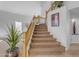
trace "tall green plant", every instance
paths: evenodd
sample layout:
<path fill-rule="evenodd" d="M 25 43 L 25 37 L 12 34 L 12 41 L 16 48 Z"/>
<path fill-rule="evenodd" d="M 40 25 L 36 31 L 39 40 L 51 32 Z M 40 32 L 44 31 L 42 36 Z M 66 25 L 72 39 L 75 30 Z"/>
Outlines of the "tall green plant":
<path fill-rule="evenodd" d="M 16 26 L 10 25 L 12 26 L 8 27 L 8 35 L 7 42 L 11 50 L 15 49 L 16 45 L 19 41 L 21 35 L 20 32 L 17 31 L 15 27 Z"/>

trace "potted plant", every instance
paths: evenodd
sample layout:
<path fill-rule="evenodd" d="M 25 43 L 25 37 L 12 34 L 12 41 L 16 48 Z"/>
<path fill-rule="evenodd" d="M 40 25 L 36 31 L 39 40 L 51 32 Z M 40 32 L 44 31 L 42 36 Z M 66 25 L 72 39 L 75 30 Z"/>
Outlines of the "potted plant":
<path fill-rule="evenodd" d="M 58 3 L 57 7 L 59 7 L 59 8 L 63 6 L 63 1 L 58 1 Z"/>
<path fill-rule="evenodd" d="M 8 27 L 8 35 L 6 43 L 7 42 L 9 46 L 9 50 L 8 48 L 6 56 L 11 57 L 17 57 L 19 54 L 19 48 L 17 47 L 16 46 L 19 41 L 21 35 L 20 32 L 17 31 L 15 27 L 16 26 L 10 25 L 12 26 Z"/>

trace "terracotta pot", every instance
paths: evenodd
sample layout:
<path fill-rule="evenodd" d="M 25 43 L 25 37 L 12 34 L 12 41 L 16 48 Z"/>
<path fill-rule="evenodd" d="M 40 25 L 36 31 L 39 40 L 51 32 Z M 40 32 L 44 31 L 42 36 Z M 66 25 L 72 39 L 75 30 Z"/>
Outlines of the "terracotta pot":
<path fill-rule="evenodd" d="M 6 52 L 6 57 L 18 57 L 19 55 L 19 48 L 17 47 L 11 50 L 11 48 L 10 50 L 9 48 Z"/>

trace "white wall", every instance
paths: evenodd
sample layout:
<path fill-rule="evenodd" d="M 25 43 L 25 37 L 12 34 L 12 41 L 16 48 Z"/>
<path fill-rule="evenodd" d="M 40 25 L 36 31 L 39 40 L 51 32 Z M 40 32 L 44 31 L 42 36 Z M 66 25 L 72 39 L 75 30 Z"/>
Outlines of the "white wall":
<path fill-rule="evenodd" d="M 6 28 L 12 24 L 15 25 L 15 21 L 23 22 L 22 23 L 22 28 L 24 32 L 25 27 L 26 29 L 25 25 L 27 22 L 28 17 L 22 15 L 16 14 L 14 14 L 9 12 L 1 11 L 0 9 L 0 37 L 6 37 L 7 31 L 8 28 Z"/>
<path fill-rule="evenodd" d="M 49 12 L 48 17 L 48 29 L 51 34 L 57 39 L 57 41 L 61 42 L 61 46 L 62 45 L 66 47 L 67 50 L 70 44 L 72 36 L 71 38 L 71 34 L 70 23 L 71 25 L 70 21 L 71 23 L 70 19 L 70 15 L 67 7 L 69 6 L 65 6 L 66 7 L 63 7 L 59 9 L 57 9 L 53 11 Z M 57 13 L 58 11 L 60 14 L 60 18 L 59 23 L 60 23 L 59 27 L 51 27 L 51 21 L 50 17 L 51 19 L 51 14 Z M 47 2 L 49 1 L 45 2 L 43 2 L 42 7 L 42 16 L 45 16 L 45 11 L 50 7 L 51 3 L 51 1 Z M 65 5 L 66 5 L 67 2 L 64 2 Z"/>
<path fill-rule="evenodd" d="M 76 36 L 72 36 L 72 21 L 70 17 L 70 10 L 74 9 L 75 8 L 79 7 L 79 2 L 77 1 L 64 1 L 64 5 L 67 6 L 60 9 L 57 9 L 51 12 L 49 12 L 48 18 L 48 22 L 49 26 L 48 24 L 49 28 L 49 32 L 54 35 L 55 38 L 58 38 L 56 39 L 62 43 L 62 45 L 63 45 L 68 48 L 71 42 L 73 42 L 77 41 L 78 43 L 77 39 L 78 41 L 78 34 L 77 37 Z M 51 23 L 50 18 L 51 14 L 53 14 L 57 12 L 61 13 L 60 14 L 60 26 L 58 27 L 51 27 Z M 50 2 L 45 2 L 42 4 L 42 8 L 43 12 L 47 10 L 50 5 Z M 76 40 L 75 41 L 70 39 L 73 39 L 71 38 L 75 39 L 76 38 Z M 43 16 L 45 16 L 45 13 L 42 13 Z M 78 14 L 78 11 L 77 12 Z"/>
<path fill-rule="evenodd" d="M 30 23 L 32 19 L 33 15 L 41 15 L 41 7 L 40 2 L 34 1 L 36 2 L 32 1 L 31 2 L 29 1 L 0 1 L 0 37 L 4 37 L 6 34 L 7 24 L 11 25 L 10 24 L 12 23 L 15 24 L 15 21 L 19 21 L 22 22 L 23 27 L 23 31 L 27 30 L 26 29 L 25 25 L 30 24 Z"/>
<path fill-rule="evenodd" d="M 42 1 L 41 4 L 42 12 L 42 16 L 45 16 L 45 13 L 48 9 L 50 7 L 51 1 Z"/>
<path fill-rule="evenodd" d="M 65 0 L 64 5 L 67 6 L 68 10 L 69 10 L 79 7 L 79 1 L 66 1 Z"/>
<path fill-rule="evenodd" d="M 30 16 L 28 20 L 28 24 L 31 20 L 33 15 L 41 15 L 41 7 L 40 2 L 34 1 L 36 2 L 32 1 L 0 1 L 0 10 L 6 11 L 18 14 L 25 15 L 26 17 Z"/>
<path fill-rule="evenodd" d="M 61 9 L 56 9 L 56 10 L 49 12 L 49 14 L 48 14 L 48 28 L 49 28 L 49 32 L 54 35 L 55 38 L 57 38 L 57 40 L 61 42 L 62 45 L 64 45 L 66 48 L 68 48 L 71 42 L 79 42 L 78 38 L 79 39 L 79 36 L 78 35 L 77 36 L 75 35 L 74 36 L 72 35 L 72 21 L 70 17 L 72 15 L 70 14 L 70 10 L 74 9 L 75 8 L 79 7 L 79 1 L 64 1 L 64 5 L 65 7 L 62 8 Z M 51 16 L 51 14 L 57 13 L 56 12 L 59 12 L 60 13 L 60 26 L 59 27 L 51 27 L 51 21 L 50 20 L 51 17 L 50 16 Z M 48 9 L 49 6 L 50 6 L 50 2 L 45 2 L 42 4 L 42 9 L 43 11 L 42 11 L 43 13 L 42 14 L 43 16 L 45 16 L 45 13 L 44 12 Z M 76 11 L 78 13 L 79 12 L 79 8 L 78 11 Z M 74 14 L 74 13 L 73 13 Z M 79 14 L 78 15 L 79 15 Z M 79 16 L 78 17 L 79 17 Z"/>
<path fill-rule="evenodd" d="M 60 8 L 55 10 L 54 10 L 50 12 L 49 11 L 48 22 L 48 29 L 51 34 L 53 34 L 53 35 L 57 40 L 57 41 L 61 42 L 61 45 L 65 46 L 67 50 L 70 42 L 71 37 L 70 34 L 70 22 L 69 24 L 70 20 L 68 18 L 68 12 L 66 6 L 65 6 Z M 51 24 L 51 15 L 56 13 L 59 13 L 59 26 L 57 27 L 52 27 Z"/>
<path fill-rule="evenodd" d="M 79 18 L 79 1 L 67 1 L 63 3 L 66 5 L 64 6 L 68 6 L 67 7 L 70 12 L 70 16 L 71 18 L 69 19 L 73 20 L 71 19 L 75 19 L 78 20 Z M 71 34 L 72 39 L 71 42 L 74 43 L 79 43 L 79 35 L 74 35 Z M 77 29 L 77 34 L 78 34 L 79 30 L 78 31 L 79 27 L 77 23 L 77 27 L 76 31 Z M 71 26 L 72 28 L 72 23 Z M 72 22 L 73 21 L 71 21 L 71 22 Z M 78 21 L 77 20 L 77 22 L 78 22 Z M 71 29 L 71 31 L 72 31 L 72 30 Z"/>
<path fill-rule="evenodd" d="M 77 35 L 72 35 L 72 41 L 70 42 L 75 43 L 79 43 L 79 14 L 78 10 L 79 12 L 79 7 L 71 10 L 70 11 L 70 19 L 72 19 L 70 20 L 74 19 L 76 24 L 75 23 L 76 29 L 76 34 Z M 72 29 L 73 29 L 72 24 L 73 26 L 73 22 L 71 25 Z M 72 30 L 72 34 L 73 34 L 73 30 Z M 73 21 L 71 21 L 71 22 L 72 22 Z"/>
<path fill-rule="evenodd" d="M 46 11 L 47 11 L 51 4 L 51 1 L 42 1 L 41 4 L 41 13 L 42 17 L 46 18 L 45 17 Z M 45 19 L 41 19 L 40 23 L 45 23 Z"/>
<path fill-rule="evenodd" d="M 71 43 L 79 43 L 79 35 L 72 35 L 72 38 Z"/>

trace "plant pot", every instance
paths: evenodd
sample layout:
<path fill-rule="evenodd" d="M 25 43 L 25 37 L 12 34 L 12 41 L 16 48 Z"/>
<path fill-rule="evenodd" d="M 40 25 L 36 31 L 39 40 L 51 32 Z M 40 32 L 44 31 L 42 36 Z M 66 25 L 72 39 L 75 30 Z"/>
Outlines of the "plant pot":
<path fill-rule="evenodd" d="M 20 48 L 16 47 L 13 49 L 8 49 L 6 52 L 6 57 L 18 57 L 19 55 L 19 49 Z"/>
<path fill-rule="evenodd" d="M 63 5 L 59 5 L 57 7 L 59 8 Z"/>

